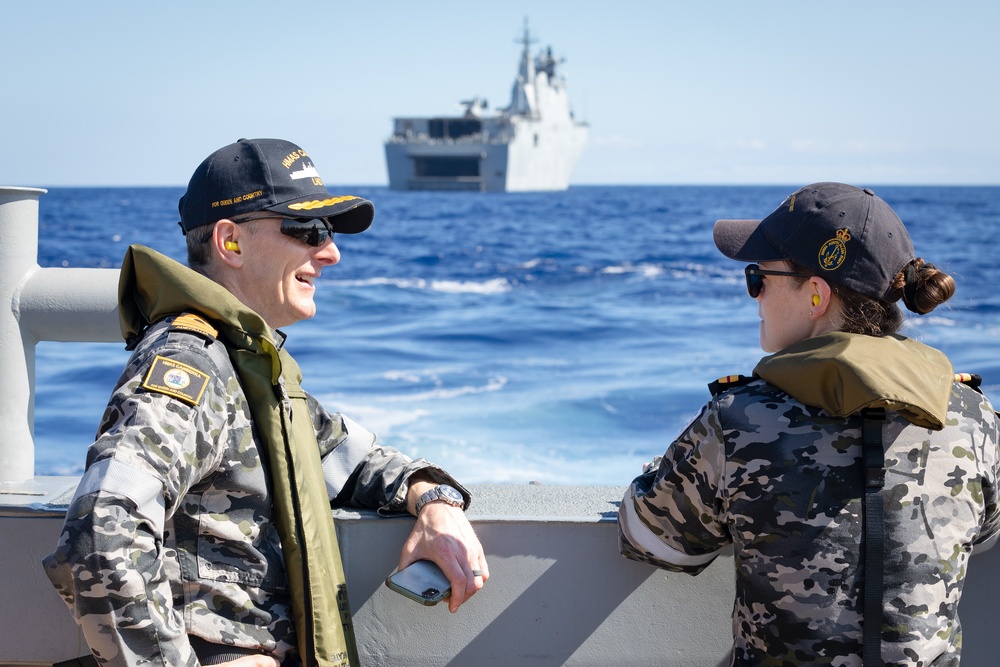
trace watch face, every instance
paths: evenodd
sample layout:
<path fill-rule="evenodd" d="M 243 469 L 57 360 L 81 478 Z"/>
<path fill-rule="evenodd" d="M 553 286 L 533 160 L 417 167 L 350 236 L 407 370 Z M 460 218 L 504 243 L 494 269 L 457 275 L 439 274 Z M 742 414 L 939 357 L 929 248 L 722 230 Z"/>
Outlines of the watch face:
<path fill-rule="evenodd" d="M 444 498 L 464 504 L 464 498 L 458 490 L 448 485 L 440 485 L 438 488 L 440 495 Z"/>

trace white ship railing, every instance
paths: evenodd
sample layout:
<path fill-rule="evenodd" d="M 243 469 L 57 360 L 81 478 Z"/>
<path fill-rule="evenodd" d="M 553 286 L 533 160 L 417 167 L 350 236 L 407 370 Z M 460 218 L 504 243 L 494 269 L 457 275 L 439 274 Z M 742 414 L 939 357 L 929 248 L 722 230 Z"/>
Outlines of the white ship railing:
<path fill-rule="evenodd" d="M 384 588 L 382 581 L 394 568 L 413 519 L 376 517 L 373 513 L 337 512 L 337 524 L 362 662 L 369 667 L 404 665 L 411 667 L 486 665 L 604 665 L 706 667 L 728 664 L 733 590 L 732 557 L 722 556 L 698 577 L 667 573 L 621 558 L 617 551 L 616 505 L 623 488 L 519 485 L 473 485 L 474 500 L 468 514 L 487 552 L 492 577 L 486 587 L 453 616 L 442 605 L 426 608 Z M 0 290 L 8 306 L 0 310 L 0 505 L 0 667 L 45 666 L 85 654 L 88 650 L 70 615 L 41 570 L 40 560 L 56 546 L 67 504 L 80 480 L 76 477 L 34 477 L 33 417 L 34 348 L 38 341 L 120 341 L 116 313 L 117 269 L 41 269 L 37 263 L 38 203 L 44 189 L 0 187 Z M 990 667 L 997 664 L 996 621 L 1000 608 L 999 547 L 974 558 L 961 607 L 964 635 L 963 666 Z"/>
<path fill-rule="evenodd" d="M 35 346 L 40 341 L 86 341 L 101 342 L 122 341 L 116 321 L 118 271 L 109 269 L 40 268 L 37 263 L 39 198 L 46 190 L 32 188 L 0 188 L 0 298 L 11 307 L 0 310 L 0 452 L 0 482 L 29 482 L 34 476 L 34 450 L 33 435 Z"/>

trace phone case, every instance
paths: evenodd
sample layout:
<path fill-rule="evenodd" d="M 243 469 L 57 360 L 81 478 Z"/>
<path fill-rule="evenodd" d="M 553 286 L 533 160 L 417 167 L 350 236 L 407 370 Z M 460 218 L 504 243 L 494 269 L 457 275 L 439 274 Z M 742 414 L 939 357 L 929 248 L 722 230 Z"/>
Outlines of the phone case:
<path fill-rule="evenodd" d="M 427 606 L 431 606 L 450 596 L 451 592 L 449 580 L 436 564 L 427 560 L 420 560 L 389 576 L 385 581 L 387 587 L 407 597 Z"/>

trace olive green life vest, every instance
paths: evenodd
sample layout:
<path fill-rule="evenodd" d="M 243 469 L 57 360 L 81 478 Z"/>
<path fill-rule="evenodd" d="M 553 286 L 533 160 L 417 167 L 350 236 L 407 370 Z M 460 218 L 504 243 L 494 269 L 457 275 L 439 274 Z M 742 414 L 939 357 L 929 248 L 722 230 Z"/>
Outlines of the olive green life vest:
<path fill-rule="evenodd" d="M 119 310 L 122 333 L 127 342 L 140 334 L 148 325 L 168 315 L 194 310 L 211 322 L 226 345 L 247 398 L 257 431 L 264 443 L 270 465 L 274 511 L 291 592 L 293 615 L 300 657 L 306 667 L 345 667 L 359 664 L 347 596 L 346 583 L 313 424 L 301 383 L 301 371 L 292 357 L 275 343 L 273 332 L 258 314 L 248 308 L 218 283 L 146 247 L 134 245 L 129 248 L 123 261 L 119 286 Z"/>
<path fill-rule="evenodd" d="M 943 353 L 926 345 L 897 334 L 878 337 L 840 332 L 832 332 L 797 342 L 778 352 L 761 359 L 753 373 L 805 404 L 822 408 L 833 415 L 843 417 L 859 413 L 866 408 L 884 408 L 898 412 L 913 424 L 936 430 L 944 428 L 954 377 L 952 364 Z"/>

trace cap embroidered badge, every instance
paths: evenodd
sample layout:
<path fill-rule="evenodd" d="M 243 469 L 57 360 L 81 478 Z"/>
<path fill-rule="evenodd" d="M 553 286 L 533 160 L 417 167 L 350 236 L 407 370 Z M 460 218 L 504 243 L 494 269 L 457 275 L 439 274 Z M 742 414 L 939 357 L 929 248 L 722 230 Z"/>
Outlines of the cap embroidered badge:
<path fill-rule="evenodd" d="M 216 151 L 202 162 L 193 174 L 186 191 L 179 201 L 180 225 L 185 234 L 190 230 L 224 219 L 260 211 L 267 211 L 292 218 L 325 219 L 331 224 L 335 233 L 352 234 L 367 230 L 374 218 L 374 205 L 366 199 L 350 195 L 336 196 L 327 190 L 310 156 L 301 148 L 290 142 L 278 139 L 241 139 Z"/>
<path fill-rule="evenodd" d="M 825 242 L 821 247 L 819 251 L 819 263 L 820 267 L 826 270 L 834 270 L 840 267 L 846 258 L 847 254 L 846 242 L 851 239 L 849 229 L 845 228 L 837 230 L 836 237 Z"/>

